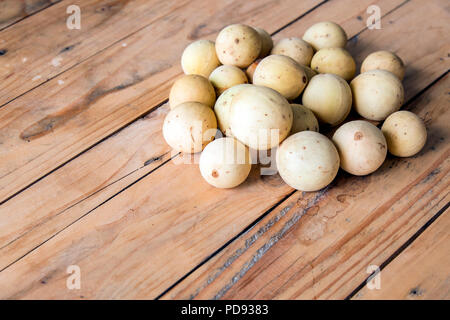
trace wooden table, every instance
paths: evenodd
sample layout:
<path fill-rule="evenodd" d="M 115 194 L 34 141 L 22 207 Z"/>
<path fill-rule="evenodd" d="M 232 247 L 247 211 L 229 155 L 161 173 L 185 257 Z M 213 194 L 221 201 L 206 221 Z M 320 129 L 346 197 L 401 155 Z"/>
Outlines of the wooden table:
<path fill-rule="evenodd" d="M 0 298 L 132 299 L 345 299 L 450 299 L 449 183 L 450 95 L 449 89 L 450 19 L 448 0 L 394 0 L 283 0 L 240 1 L 154 0 L 115 1 L 97 0 L 70 1 L 2 0 L 0 7 Z M 404 82 L 406 93 L 405 109 L 415 112 L 426 122 L 428 142 L 419 154 L 410 158 L 389 157 L 379 170 L 369 176 L 355 177 L 341 171 L 330 186 L 318 192 L 306 193 L 292 190 L 277 176 L 260 176 L 256 165 L 245 184 L 231 190 L 214 189 L 202 179 L 197 165 L 179 164 L 180 156 L 173 156 L 161 133 L 162 122 L 168 111 L 166 103 L 170 86 L 181 73 L 180 57 L 185 45 L 198 38 L 214 39 L 220 29 L 229 24 L 239 22 L 265 28 L 277 39 L 301 35 L 312 23 L 330 19 L 342 25 L 350 37 L 348 48 L 359 64 L 371 52 L 384 49 L 396 52 L 408 65 Z M 68 29 L 66 8 L 75 2 L 81 8 L 81 29 Z M 381 7 L 381 29 L 367 29 L 368 5 Z M 69 277 L 80 275 L 80 289 L 67 286 Z M 382 270 L 367 286 L 368 276 L 378 267 Z"/>

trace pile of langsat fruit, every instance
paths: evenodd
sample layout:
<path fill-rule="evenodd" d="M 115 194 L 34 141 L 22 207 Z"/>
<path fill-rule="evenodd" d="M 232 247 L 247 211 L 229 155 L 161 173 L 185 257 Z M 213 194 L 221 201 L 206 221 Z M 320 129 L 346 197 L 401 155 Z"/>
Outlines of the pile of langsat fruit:
<path fill-rule="evenodd" d="M 399 110 L 404 100 L 404 90 L 401 82 L 404 75 L 404 64 L 398 56 L 388 51 L 381 51 L 370 54 L 364 61 L 359 75 L 354 78 L 356 66 L 354 59 L 344 48 L 348 38 L 342 27 L 332 22 L 320 22 L 310 27 L 302 38 L 286 38 L 273 45 L 271 37 L 265 30 L 241 24 L 233 24 L 221 30 L 215 42 L 204 40 L 193 41 L 183 52 L 181 63 L 185 74 L 174 83 L 169 96 L 170 110 L 164 122 L 163 135 L 168 144 L 177 151 L 188 153 L 201 152 L 199 165 L 202 176 L 210 184 L 219 188 L 232 188 L 246 180 L 251 168 L 252 158 L 249 148 L 262 151 L 276 148 L 276 165 L 281 178 L 293 188 L 304 191 L 315 191 L 327 186 L 335 177 L 340 167 L 353 175 L 367 175 L 378 169 L 386 158 L 387 150 L 395 156 L 404 157 L 412 156 L 420 151 L 426 142 L 426 129 L 421 119 L 413 113 Z M 358 114 L 366 119 L 378 121 L 385 120 L 380 129 L 366 120 L 348 121 L 336 130 L 331 140 L 319 133 L 319 121 L 327 126 L 337 126 L 345 120 L 353 106 Z M 217 128 L 227 137 L 215 139 Z"/>

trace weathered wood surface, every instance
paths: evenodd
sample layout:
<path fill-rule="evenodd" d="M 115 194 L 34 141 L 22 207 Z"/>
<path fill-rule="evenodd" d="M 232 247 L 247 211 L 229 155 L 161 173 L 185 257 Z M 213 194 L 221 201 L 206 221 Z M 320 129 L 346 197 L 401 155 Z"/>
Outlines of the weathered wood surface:
<path fill-rule="evenodd" d="M 155 114 L 140 120 L 123 130 L 118 136 L 108 139 L 99 145 L 37 183 L 3 205 L 0 209 L 0 217 L 7 217 L 0 229 L 0 270 L 25 254 L 65 227 L 69 225 L 124 188 L 134 181 L 150 172 L 156 166 L 168 158 L 170 149 L 164 141 L 160 132 L 167 108 L 163 107 Z M 347 28 L 350 37 L 365 27 L 356 24 Z M 351 13 L 354 20 L 359 16 L 361 8 L 356 8 L 355 12 Z M 159 160 L 143 168 L 144 162 L 155 158 Z M 387 3 L 382 1 L 378 4 L 387 10 L 394 7 L 386 7 Z M 290 27 L 280 33 L 292 32 Z M 15 212 L 14 216 L 8 216 L 7 212 Z M 337 2 L 345 7 L 349 3 Z M 327 12 L 332 16 L 332 11 L 326 7 Z M 343 23 L 351 19 L 344 17 Z M 314 13 L 316 21 L 318 16 Z"/>
<path fill-rule="evenodd" d="M 7 216 L 7 212 L 17 212 L 14 216 L 9 218 L 2 229 L 1 248 L 0 268 L 4 268 L 66 226 L 70 224 L 131 183 L 152 170 L 154 166 L 149 166 L 142 170 L 138 170 L 146 160 L 154 158 L 162 160 L 167 158 L 170 150 L 163 140 L 159 132 L 165 112 L 152 116 L 152 121 L 139 121 L 128 128 L 118 137 L 106 140 L 102 145 L 99 151 L 95 152 L 96 148 L 60 169 L 5 204 L 0 210 L 0 215 Z M 351 37 L 365 27 L 355 24 L 347 29 Z M 359 21 L 358 16 L 363 8 L 355 7 L 356 11 L 351 13 L 354 20 Z M 395 3 L 390 2 L 391 7 L 387 7 L 387 2 L 382 1 L 378 4 L 387 10 L 392 9 Z M 124 146 L 119 141 L 125 141 L 129 152 L 123 153 Z M 139 152 L 136 158 L 135 149 L 130 148 L 131 143 Z M 133 161 L 140 156 L 141 159 L 140 164 Z M 35 202 L 37 192 L 41 201 Z M 339 2 L 340 5 L 348 6 L 348 3 Z M 79 187 L 75 189 L 69 187 L 75 184 Z M 281 33 L 290 32 L 290 27 Z M 86 172 L 96 172 L 87 176 Z M 103 164 L 109 165 L 100 170 Z M 343 22 L 351 19 L 344 17 Z M 133 155 L 134 159 L 129 159 L 129 155 Z M 65 192 L 68 188 L 73 192 Z M 331 16 L 332 11 L 327 9 Z M 110 167 L 116 164 L 116 168 Z"/>
<path fill-rule="evenodd" d="M 0 0 L 0 30 L 4 29 L 9 26 L 20 20 L 25 18 L 58 2 L 62 0 Z"/>
<path fill-rule="evenodd" d="M 159 131 L 165 111 L 164 107 L 129 126 L 54 172 L 0 206 L 0 216 L 8 216 L 5 224 L 0 224 L 0 271 L 0 293 L 2 298 L 151 298 L 157 296 L 277 203 L 293 192 L 277 176 L 260 178 L 255 167 L 250 180 L 235 190 L 216 190 L 202 181 L 196 165 L 175 165 L 173 161 L 165 162 L 170 156 Z M 445 77 L 423 94 L 414 106 L 426 105 L 427 113 L 420 114 L 427 119 L 433 138 L 422 155 L 406 160 L 390 159 L 380 171 L 364 179 L 341 174 L 334 185 L 323 192 L 303 195 L 295 193 L 256 225 L 166 294 L 163 298 L 198 297 L 238 297 L 324 297 L 333 298 L 344 297 L 364 280 L 367 251 L 375 262 L 384 261 L 390 252 L 402 244 L 448 201 L 448 149 L 445 149 L 448 98 L 443 92 L 449 81 Z M 405 33 L 403 57 L 408 66 L 421 70 L 426 67 L 428 72 L 419 78 L 412 73 L 404 81 L 410 99 L 443 73 L 447 64 L 448 38 L 444 24 L 446 12 L 436 13 L 445 4 L 435 0 L 428 15 L 419 19 L 435 21 L 429 29 L 417 30 L 423 46 L 418 53 L 410 34 Z M 365 31 L 349 46 L 360 62 L 366 54 L 364 45 L 394 50 L 397 30 L 405 30 L 405 15 L 411 16 L 412 6 L 419 7 L 419 2 L 390 4 L 392 22 L 378 31 Z M 290 34 L 301 35 L 304 29 L 303 19 L 327 20 L 326 11 L 333 18 L 332 4 L 337 8 L 348 1 L 332 1 L 324 4 L 281 32 L 277 37 Z M 75 292 L 65 289 L 67 265 L 80 264 L 83 276 L 83 290 Z M 340 17 L 351 36 L 363 29 L 360 17 L 366 8 L 362 5 Z M 376 236 L 381 226 L 392 226 L 390 232 L 394 240 Z M 134 103 L 139 106 L 154 98 L 142 91 Z M 380 209 L 373 199 L 373 194 L 380 192 L 385 197 Z M 360 215 L 367 207 L 365 202 L 376 207 L 366 215 Z M 392 190 L 378 189 L 384 180 Z M 272 256 L 281 257 L 274 260 L 280 270 L 270 265 Z M 299 244 L 287 240 L 293 232 Z M 122 92 L 109 99 L 109 103 L 121 98 Z M 244 237 L 257 231 L 252 237 L 242 245 Z M 167 94 L 167 88 L 162 84 L 160 96 Z M 246 265 L 252 255 L 263 254 Z M 294 264 L 286 269 L 285 257 Z M 385 247 L 378 248 L 376 241 L 385 242 Z M 347 211 L 351 221 L 342 220 Z M 333 217 L 337 205 L 342 211 Z M 19 211 L 17 216 L 8 215 L 13 210 Z M 252 290 L 266 282 L 270 282 L 256 291 Z M 284 270 L 279 278 L 274 271 Z M 24 210 L 25 205 L 31 205 L 32 210 Z M 284 237 L 276 238 L 278 229 Z M 319 250 L 308 253 L 311 246 Z M 416 200 L 415 207 L 406 210 Z M 389 2 L 379 1 L 384 7 Z M 315 234 L 322 228 L 323 235 Z"/>
<path fill-rule="evenodd" d="M 133 33 L 151 24 L 168 17 L 179 8 L 185 6 L 188 1 L 122 0 L 101 1 L 97 0 L 87 0 L 80 2 L 62 1 L 17 24 L 13 27 L 0 32 L 1 48 L 5 53 L 1 57 L 0 79 L 2 83 L 0 90 L 0 106 L 53 78 L 90 57 L 97 54 Z M 80 9 L 80 29 L 68 29 L 67 22 L 70 15 L 66 11 L 69 5 L 77 4 Z"/>
<path fill-rule="evenodd" d="M 153 169 L 170 156 L 170 149 L 164 141 L 160 132 L 164 116 L 167 112 L 165 107 L 157 112 L 151 113 L 147 118 L 141 119 L 125 129 L 116 136 L 109 139 L 53 173 L 10 200 L 0 207 L 0 217 L 5 217 L 5 221 L 0 227 L 0 270 L 31 250 L 65 227 L 69 225 L 112 196 Z M 140 100 L 143 105 L 149 101 L 146 96 Z M 246 19 L 247 9 L 243 13 L 242 19 Z M 152 162 L 152 164 L 144 167 L 145 162 Z M 179 54 L 173 64 L 178 64 Z M 251 19 L 263 19 L 254 15 Z M 14 216 L 7 215 L 10 212 L 15 212 Z M 300 6 L 299 10 L 307 10 Z M 265 11 L 257 11 L 265 15 Z M 284 23 L 290 22 L 286 19 Z"/>
<path fill-rule="evenodd" d="M 447 209 L 422 234 L 384 269 L 380 272 L 380 286 L 379 290 L 374 289 L 369 290 L 365 287 L 354 297 L 357 299 L 450 299 L 450 278 L 449 274 L 450 258 L 450 250 L 449 246 L 450 236 L 450 209 Z"/>
<path fill-rule="evenodd" d="M 136 32 L 100 52 L 10 103 L 0 108 L 0 141 L 3 147 L 0 152 L 0 203 L 104 138 L 130 123 L 147 112 L 166 99 L 173 80 L 181 73 L 180 56 L 185 46 L 194 39 L 201 37 L 213 37 L 222 27 L 232 22 L 240 21 L 263 27 L 273 32 L 317 4 L 319 0 L 297 1 L 291 0 L 282 3 L 272 0 L 254 2 L 230 1 L 213 2 L 209 7 L 202 1 L 187 1 L 190 5 L 182 6 L 176 1 L 178 7 Z M 151 7 L 156 11 L 161 6 L 167 6 L 167 1 L 157 1 L 158 5 Z M 24 29 L 27 23 L 25 19 L 16 26 Z M 54 10 L 65 3 L 59 3 L 48 9 Z M 45 10 L 31 19 L 47 14 Z M 75 54 L 75 48 L 63 54 Z M 6 53 L 0 60 L 8 57 Z M 44 48 L 45 42 L 40 44 Z"/>

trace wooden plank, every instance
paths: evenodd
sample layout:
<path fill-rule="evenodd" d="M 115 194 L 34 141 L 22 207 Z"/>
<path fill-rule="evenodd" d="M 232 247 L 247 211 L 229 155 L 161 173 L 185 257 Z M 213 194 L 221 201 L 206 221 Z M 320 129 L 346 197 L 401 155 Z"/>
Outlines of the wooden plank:
<path fill-rule="evenodd" d="M 18 21 L 23 19 L 62 0 L 2 0 L 0 3 L 0 30 L 2 30 Z"/>
<path fill-rule="evenodd" d="M 82 216 L 137 179 L 147 174 L 168 157 L 169 148 L 165 143 L 159 131 L 167 109 L 165 107 L 147 119 L 141 120 L 127 128 L 109 142 L 109 140 L 80 158 L 73 161 L 4 204 L 0 209 L 0 215 L 5 219 L 0 231 L 0 270 L 13 262 L 68 225 Z M 347 29 L 350 36 L 360 31 L 365 25 L 349 23 L 349 17 L 343 17 L 341 22 L 349 24 Z M 363 7 L 355 7 L 356 11 L 352 13 L 353 20 L 360 21 L 357 17 L 371 1 L 359 2 Z M 328 4 L 320 14 L 333 14 L 332 7 Z M 150 166 L 142 167 L 147 159 L 159 159 Z M 379 5 L 385 10 L 389 9 L 386 2 L 380 0 Z M 121 143 L 121 139 L 127 142 L 127 151 Z M 349 3 L 339 2 L 338 4 L 347 7 Z M 291 32 L 289 27 L 280 34 Z M 73 184 L 77 184 L 77 189 L 73 188 Z M 16 212 L 8 216 L 7 212 Z M 94 174 L 86 175 L 86 171 Z M 313 14 L 316 20 L 318 14 Z"/>
<path fill-rule="evenodd" d="M 429 136 L 425 149 L 415 157 L 404 159 L 389 157 L 384 165 L 375 173 L 366 177 L 357 177 L 341 173 L 331 187 L 318 193 L 305 193 L 297 192 L 281 204 L 248 232 L 235 241 L 222 252 L 195 271 L 165 295 L 163 299 L 219 299 L 344 299 L 368 277 L 367 268 L 371 265 L 380 265 L 402 245 L 450 200 L 449 188 L 450 180 L 450 148 L 447 142 L 450 132 L 448 125 L 450 119 L 449 100 L 447 92 L 450 77 L 446 76 L 416 101 L 411 109 L 426 120 Z"/>
<path fill-rule="evenodd" d="M 74 4 L 70 1 L 62 1 L 7 29 L 0 32 L 0 47 L 5 53 L 0 58 L 1 67 L 0 72 L 0 106 L 51 79 L 124 38 L 150 24 L 162 19 L 178 8 L 186 5 L 187 1 L 154 1 L 142 0 L 124 1 L 86 0 L 79 3 L 81 22 L 80 29 L 68 29 L 67 22 L 69 15 L 66 11 L 67 7 Z"/>
<path fill-rule="evenodd" d="M 100 238 L 88 236 L 92 231 L 92 225 L 101 225 L 110 219 L 130 217 L 126 212 L 137 212 L 138 219 L 144 219 L 147 213 L 148 219 L 145 223 L 139 220 L 134 223 L 126 218 L 130 226 L 117 222 L 117 230 L 110 232 L 123 239 L 116 240 L 117 245 L 123 247 L 124 255 L 129 256 L 131 251 L 135 253 L 132 263 L 141 274 L 143 283 L 139 290 L 131 289 L 136 283 L 138 277 L 127 282 L 126 289 L 117 283 L 117 295 L 130 297 L 154 295 L 178 278 L 188 269 L 197 264 L 256 218 L 273 203 L 280 199 L 291 190 L 276 177 L 253 177 L 245 185 L 235 190 L 217 190 L 205 185 L 198 173 L 198 168 L 194 166 L 176 166 L 170 162 L 83 218 L 82 223 L 75 223 L 25 257 L 2 272 L 2 279 L 7 279 L 22 272 L 32 272 L 27 266 L 38 263 L 43 269 L 29 273 L 30 281 L 36 281 L 36 286 L 32 285 L 23 290 L 15 287 L 7 288 L 5 296 L 63 295 L 72 294 L 56 288 L 64 278 L 64 263 L 69 259 L 80 260 L 92 275 L 89 282 L 95 292 L 88 290 L 89 296 L 97 297 L 110 294 L 114 287 L 112 283 L 108 284 L 108 289 L 96 290 L 111 278 L 100 271 L 92 273 L 94 264 L 104 265 L 110 250 L 97 249 L 101 246 L 96 241 Z M 74 231 L 77 239 L 85 239 L 83 257 L 76 257 L 66 253 L 73 240 Z M 55 269 L 55 276 L 42 288 L 38 283 L 38 278 Z M 144 243 L 154 260 L 150 262 L 139 260 L 139 256 L 146 256 L 144 251 L 134 246 Z M 122 270 L 115 269 L 114 281 L 119 280 L 129 269 L 124 265 Z M 161 223 L 154 223 L 150 236 L 148 229 L 153 218 Z M 130 236 L 134 239 L 140 239 L 138 244 L 130 241 L 124 242 Z M 149 187 L 157 193 L 148 194 Z M 147 237 L 155 237 L 150 241 L 146 241 Z M 168 222 L 172 228 L 166 227 Z M 167 251 L 172 253 L 169 258 Z M 42 263 L 36 262 L 42 258 Z M 112 210 L 114 217 L 110 217 Z M 177 259 L 172 257 L 178 254 Z"/>
<path fill-rule="evenodd" d="M 450 263 L 450 209 L 448 209 L 440 216 L 409 246 L 380 272 L 380 288 L 371 290 L 365 287 L 355 295 L 354 299 L 387 299 L 392 300 L 407 299 L 414 300 L 431 299 L 448 300 L 450 297 L 450 273 L 449 269 Z"/>
<path fill-rule="evenodd" d="M 221 1 L 205 6 L 204 1 L 189 1 L 189 6 L 179 8 L 122 41 L 44 84 L 0 109 L 0 143 L 7 148 L 0 148 L 0 202 L 10 197 L 30 184 L 107 136 L 128 124 L 147 112 L 166 99 L 172 82 L 181 72 L 180 55 L 187 43 L 198 37 L 213 37 L 224 25 L 238 21 L 266 28 L 270 31 L 274 31 L 318 3 L 318 0 L 280 2 L 273 0 L 266 0 L 262 2 Z M 49 9 L 57 8 L 58 4 Z M 158 47 L 155 51 L 155 42 Z"/>
<path fill-rule="evenodd" d="M 169 109 L 168 105 L 164 106 L 133 123 L 132 130 L 128 128 L 115 135 L 66 165 L 49 176 L 30 187 L 0 207 L 0 271 L 40 244 L 89 212 L 137 180 L 150 172 L 170 158 L 170 150 L 161 135 L 160 126 Z"/>

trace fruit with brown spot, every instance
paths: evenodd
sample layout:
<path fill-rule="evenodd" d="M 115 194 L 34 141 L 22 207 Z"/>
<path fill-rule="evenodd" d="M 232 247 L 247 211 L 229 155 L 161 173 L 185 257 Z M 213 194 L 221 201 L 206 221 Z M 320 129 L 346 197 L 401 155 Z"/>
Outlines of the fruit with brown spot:
<path fill-rule="evenodd" d="M 332 139 L 338 150 L 341 162 L 341 168 L 349 173 L 360 176 L 369 174 L 377 170 L 382 164 L 386 158 L 387 150 L 386 140 L 381 130 L 369 122 L 361 120 L 357 120 L 346 123 L 337 129 L 332 138 Z"/>
<path fill-rule="evenodd" d="M 229 137 L 225 137 L 216 140 L 207 145 L 201 154 L 199 166 L 201 174 L 206 181 L 213 186 L 219 188 L 233 188 L 245 181 L 251 169 L 251 156 L 248 147 L 247 147 L 236 139 Z"/>
<path fill-rule="evenodd" d="M 249 26 L 241 24 L 234 24 L 226 27 L 220 31 L 216 39 L 216 52 L 220 62 L 225 65 L 233 65 L 242 68 L 249 66 L 260 54 L 262 47 L 262 42 L 261 37 L 255 29 Z"/>
<path fill-rule="evenodd" d="M 253 84 L 271 88 L 282 94 L 287 99 L 292 100 L 299 96 L 305 87 L 307 82 L 307 77 L 303 68 L 295 61 L 289 57 L 281 55 L 270 55 L 259 62 L 253 75 Z"/>

